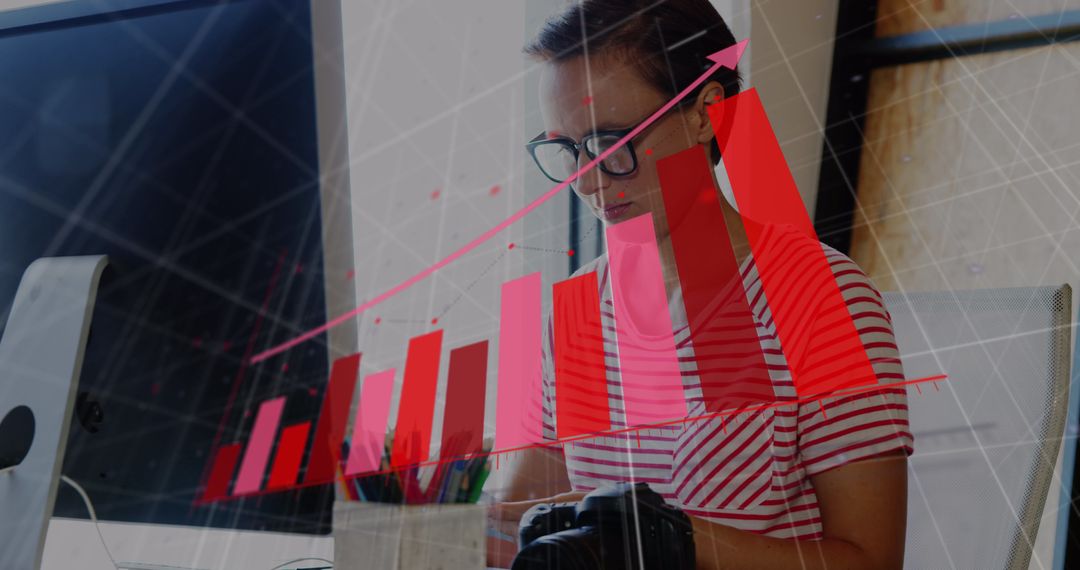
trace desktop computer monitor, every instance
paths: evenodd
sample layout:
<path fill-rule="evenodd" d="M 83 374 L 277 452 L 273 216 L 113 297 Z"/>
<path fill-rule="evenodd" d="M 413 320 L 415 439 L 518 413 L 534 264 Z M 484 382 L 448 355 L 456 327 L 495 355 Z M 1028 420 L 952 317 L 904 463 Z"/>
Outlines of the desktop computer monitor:
<path fill-rule="evenodd" d="M 286 0 L 102 0 L 93 2 L 61 2 L 0 13 L 0 193 L 0 327 L 25 268 L 38 257 L 107 254 L 116 272 L 99 292 L 78 389 L 80 401 L 99 403 L 103 421 L 72 425 L 61 472 L 85 487 L 101 519 L 309 533 L 328 533 L 333 487 L 322 485 L 251 498 L 201 503 L 214 450 L 246 438 L 260 400 L 287 395 L 282 423 L 312 419 L 318 414 L 329 367 L 325 334 L 270 366 L 248 364 L 254 350 L 280 342 L 325 321 L 328 277 L 324 271 L 320 152 L 317 100 L 327 99 L 319 91 L 310 2 Z M 85 518 L 84 506 L 74 491 L 60 488 L 54 515 Z M 344 275 L 333 284 L 348 290 Z"/>

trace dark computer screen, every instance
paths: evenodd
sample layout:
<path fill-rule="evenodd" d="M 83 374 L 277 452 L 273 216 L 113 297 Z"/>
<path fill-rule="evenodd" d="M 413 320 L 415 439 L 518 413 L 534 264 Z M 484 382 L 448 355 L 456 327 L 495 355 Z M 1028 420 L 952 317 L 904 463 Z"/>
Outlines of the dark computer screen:
<path fill-rule="evenodd" d="M 328 371 L 325 341 L 318 339 L 268 365 L 247 366 L 245 358 L 325 321 L 325 317 L 310 2 L 296 0 L 71 2 L 0 14 L 0 216 L 0 324 L 5 317 L 24 269 L 37 257 L 107 253 L 113 263 L 102 284 L 79 388 L 82 400 L 99 402 L 105 418 L 98 424 L 73 424 L 62 472 L 85 486 L 101 519 L 302 532 L 329 532 L 330 485 L 200 505 L 196 500 L 206 483 L 209 459 L 217 447 L 245 439 L 260 401 L 287 395 L 282 424 L 316 417 Z M 55 515 L 85 518 L 84 505 L 70 489 L 60 488 Z"/>

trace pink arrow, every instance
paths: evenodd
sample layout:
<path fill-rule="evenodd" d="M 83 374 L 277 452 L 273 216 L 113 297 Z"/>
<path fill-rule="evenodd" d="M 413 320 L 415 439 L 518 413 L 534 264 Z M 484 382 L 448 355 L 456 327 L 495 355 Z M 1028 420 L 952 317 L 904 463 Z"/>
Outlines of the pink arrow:
<path fill-rule="evenodd" d="M 708 59 L 724 67 L 734 70 L 744 53 L 749 40 L 747 39 L 736 44 L 708 56 Z"/>
<path fill-rule="evenodd" d="M 693 82 L 681 91 L 672 99 L 614 144 L 565 180 L 494 227 L 486 231 L 455 251 L 404 281 L 351 310 L 305 333 L 255 355 L 250 360 L 251 364 L 257 363 L 311 339 L 328 330 L 335 327 L 398 294 L 481 245 L 522 218 L 529 213 L 557 195 L 575 181 L 630 141 L 682 100 L 722 67 L 734 69 L 745 50 L 748 40 L 743 41 L 706 57 L 715 63 Z"/>

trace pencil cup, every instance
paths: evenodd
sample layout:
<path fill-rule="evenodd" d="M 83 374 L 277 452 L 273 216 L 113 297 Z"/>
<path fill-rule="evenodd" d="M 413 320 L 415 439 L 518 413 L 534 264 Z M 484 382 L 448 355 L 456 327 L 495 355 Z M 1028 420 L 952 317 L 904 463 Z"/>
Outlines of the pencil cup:
<path fill-rule="evenodd" d="M 485 566 L 485 506 L 476 504 L 446 504 L 404 505 L 368 502 L 354 502 L 336 501 L 333 513 L 333 531 L 335 543 L 335 567 L 355 569 L 390 570 L 483 570 Z"/>

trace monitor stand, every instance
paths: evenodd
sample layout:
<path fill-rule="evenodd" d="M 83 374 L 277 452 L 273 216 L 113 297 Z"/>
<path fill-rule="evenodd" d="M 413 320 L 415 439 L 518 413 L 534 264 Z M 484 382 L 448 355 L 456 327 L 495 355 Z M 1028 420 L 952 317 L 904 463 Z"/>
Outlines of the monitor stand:
<path fill-rule="evenodd" d="M 100 278 L 107 263 L 106 256 L 40 258 L 27 268 L 17 291 L 0 344 L 0 550 L 7 568 L 36 568 L 40 566 L 48 523 L 52 514 L 89 327 Z"/>

